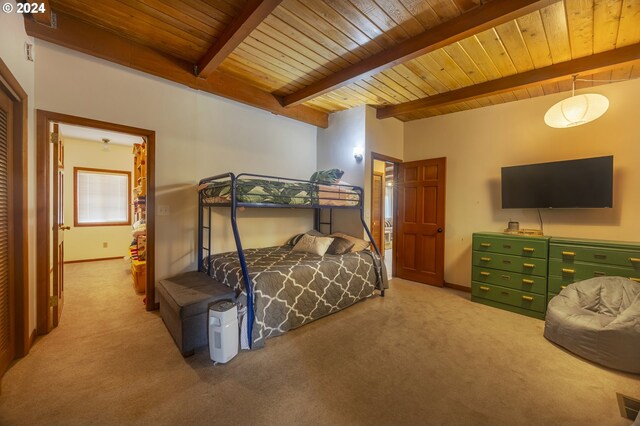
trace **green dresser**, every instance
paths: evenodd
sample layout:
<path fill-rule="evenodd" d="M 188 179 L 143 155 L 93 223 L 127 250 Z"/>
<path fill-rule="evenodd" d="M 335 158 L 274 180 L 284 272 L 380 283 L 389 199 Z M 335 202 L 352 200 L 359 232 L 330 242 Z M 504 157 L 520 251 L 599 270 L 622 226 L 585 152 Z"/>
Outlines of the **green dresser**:
<path fill-rule="evenodd" d="M 499 233 L 474 233 L 473 237 L 472 296 L 473 301 L 537 318 L 543 319 L 547 301 L 547 280 L 549 237 L 516 236 Z"/>
<path fill-rule="evenodd" d="M 640 282 L 640 244 L 636 243 L 553 237 L 550 241 L 549 258 L 548 301 L 564 288 L 574 282 L 600 276 L 622 276 Z"/>

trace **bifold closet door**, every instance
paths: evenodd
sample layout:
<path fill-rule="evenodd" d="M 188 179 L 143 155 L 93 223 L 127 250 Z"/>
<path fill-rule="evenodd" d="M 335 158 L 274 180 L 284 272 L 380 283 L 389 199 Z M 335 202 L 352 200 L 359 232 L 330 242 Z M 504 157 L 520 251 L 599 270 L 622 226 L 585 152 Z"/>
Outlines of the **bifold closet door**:
<path fill-rule="evenodd" d="M 0 376 L 5 372 L 15 355 L 15 307 L 13 302 L 15 289 L 15 284 L 13 280 L 12 260 L 13 256 L 12 247 L 13 236 L 9 221 L 12 204 L 10 188 L 12 184 L 12 161 L 11 142 L 13 138 L 13 102 L 6 96 L 4 92 L 0 91 Z"/>

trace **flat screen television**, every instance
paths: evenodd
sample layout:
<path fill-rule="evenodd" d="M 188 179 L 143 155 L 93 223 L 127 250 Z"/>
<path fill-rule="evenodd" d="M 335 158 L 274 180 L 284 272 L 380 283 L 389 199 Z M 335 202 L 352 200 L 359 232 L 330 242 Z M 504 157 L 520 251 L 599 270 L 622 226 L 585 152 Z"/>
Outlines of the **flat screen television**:
<path fill-rule="evenodd" d="M 611 208 L 613 204 L 613 156 L 600 157 L 507 167 L 501 168 L 502 208 Z"/>

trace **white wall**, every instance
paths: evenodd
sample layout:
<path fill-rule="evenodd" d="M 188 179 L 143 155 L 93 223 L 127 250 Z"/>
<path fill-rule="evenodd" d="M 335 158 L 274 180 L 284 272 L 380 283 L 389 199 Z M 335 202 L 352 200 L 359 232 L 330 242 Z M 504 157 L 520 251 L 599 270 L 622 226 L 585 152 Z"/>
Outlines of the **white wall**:
<path fill-rule="evenodd" d="M 29 330 L 34 330 L 36 322 L 36 301 L 35 297 L 36 291 L 36 267 L 35 260 L 36 232 L 35 187 L 35 161 L 34 88 L 34 63 L 27 60 L 25 54 L 25 43 L 33 43 L 33 39 L 25 34 L 24 30 L 23 17 L 15 13 L 8 14 L 3 12 L 0 15 L 0 57 L 28 95 L 28 109 L 29 113 L 27 139 L 28 137 L 28 186 L 30 190 L 28 194 L 28 252 L 29 263 L 28 267 L 29 279 Z M 1 3 L 11 3 L 15 7 L 15 0 L 8 0 Z"/>
<path fill-rule="evenodd" d="M 167 206 L 170 212 L 169 216 L 156 216 L 156 278 L 160 279 L 196 267 L 197 225 L 197 183 L 199 179 L 225 172 L 251 172 L 307 179 L 316 168 L 316 131 L 315 127 L 191 89 L 117 65 L 38 40 L 36 46 L 36 100 L 38 108 L 52 111 L 154 130 L 156 134 L 156 206 Z M 293 233 L 305 231 L 312 226 L 312 212 L 288 210 L 253 210 L 239 213 L 240 229 L 245 247 L 257 247 L 282 243 Z M 227 215 L 217 214 L 213 226 L 224 230 L 213 244 L 214 252 L 235 249 Z"/>
<path fill-rule="evenodd" d="M 369 225 L 370 223 L 371 191 L 371 182 L 372 170 L 371 154 L 372 152 L 395 158 L 401 160 L 404 158 L 404 123 L 394 118 L 389 118 L 381 120 L 376 118 L 376 109 L 367 105 L 365 118 L 366 126 L 365 130 L 366 146 L 365 166 L 364 175 L 367 177 L 364 182 L 365 196 L 365 219 Z"/>
<path fill-rule="evenodd" d="M 635 241 L 640 240 L 640 198 L 637 193 L 640 186 L 640 154 L 638 108 L 640 96 L 640 80 L 595 87 L 589 91 L 605 94 L 610 100 L 610 109 L 603 117 L 589 124 L 569 129 L 551 129 L 543 123 L 544 112 L 552 105 L 568 95 L 560 94 L 509 103 L 409 122 L 405 126 L 405 161 L 447 156 L 446 228 L 445 251 L 445 281 L 470 287 L 472 233 L 480 231 L 502 231 L 510 220 L 519 221 L 521 228 L 540 228 L 536 210 L 501 210 L 500 189 L 500 169 L 504 166 L 609 155 L 614 154 L 614 209 L 542 210 L 545 235 Z"/>
<path fill-rule="evenodd" d="M 345 171 L 342 180 L 350 184 L 364 187 L 364 161 L 358 162 L 354 159 L 353 150 L 356 146 L 365 149 L 365 107 L 363 106 L 334 113 L 329 116 L 329 125 L 327 129 L 317 128 L 317 166 L 318 170 L 337 168 Z M 334 225 L 334 231 L 338 230 L 356 236 L 364 233 L 359 216 L 355 211 L 347 210 L 335 210 L 333 219 Z M 323 227 L 322 231 L 327 232 Z"/>
<path fill-rule="evenodd" d="M 371 188 L 371 153 L 374 152 L 399 159 L 403 159 L 404 123 L 394 118 L 380 120 L 376 119 L 376 110 L 368 105 L 334 113 L 329 116 L 329 127 L 325 129 L 318 129 L 318 169 L 339 168 L 345 171 L 343 180 L 352 184 L 362 187 L 364 191 L 364 212 L 365 220 L 370 226 Z M 358 216 L 350 212 L 338 212 L 335 222 L 340 230 L 357 236 L 362 235 L 367 238 Z M 353 147 L 364 147 L 363 161 L 356 162 L 353 155 Z"/>
<path fill-rule="evenodd" d="M 110 143 L 108 151 L 103 151 L 103 142 L 81 140 L 64 137 L 65 157 L 64 168 L 65 172 L 64 191 L 64 223 L 72 228 L 64 234 L 64 262 L 81 260 L 100 259 L 127 255 L 129 246 L 132 240 L 132 229 L 131 225 L 119 226 L 90 226 L 74 227 L 74 167 L 92 168 L 110 170 L 127 171 L 131 173 L 131 178 L 133 182 L 133 160 L 132 147 Z M 103 244 L 107 244 L 106 249 Z M 132 183 L 132 187 L 136 185 Z"/>

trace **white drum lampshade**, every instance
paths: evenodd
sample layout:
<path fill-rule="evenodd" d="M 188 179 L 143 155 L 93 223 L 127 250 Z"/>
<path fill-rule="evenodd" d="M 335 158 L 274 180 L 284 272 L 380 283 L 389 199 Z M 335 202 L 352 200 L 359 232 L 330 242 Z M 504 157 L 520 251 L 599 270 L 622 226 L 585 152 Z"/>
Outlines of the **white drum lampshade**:
<path fill-rule="evenodd" d="M 585 124 L 598 118 L 606 112 L 609 106 L 609 101 L 605 96 L 598 94 L 582 94 L 573 96 L 557 103 L 548 110 L 544 117 L 545 122 L 548 126 L 556 128 L 563 128 L 572 127 Z"/>

